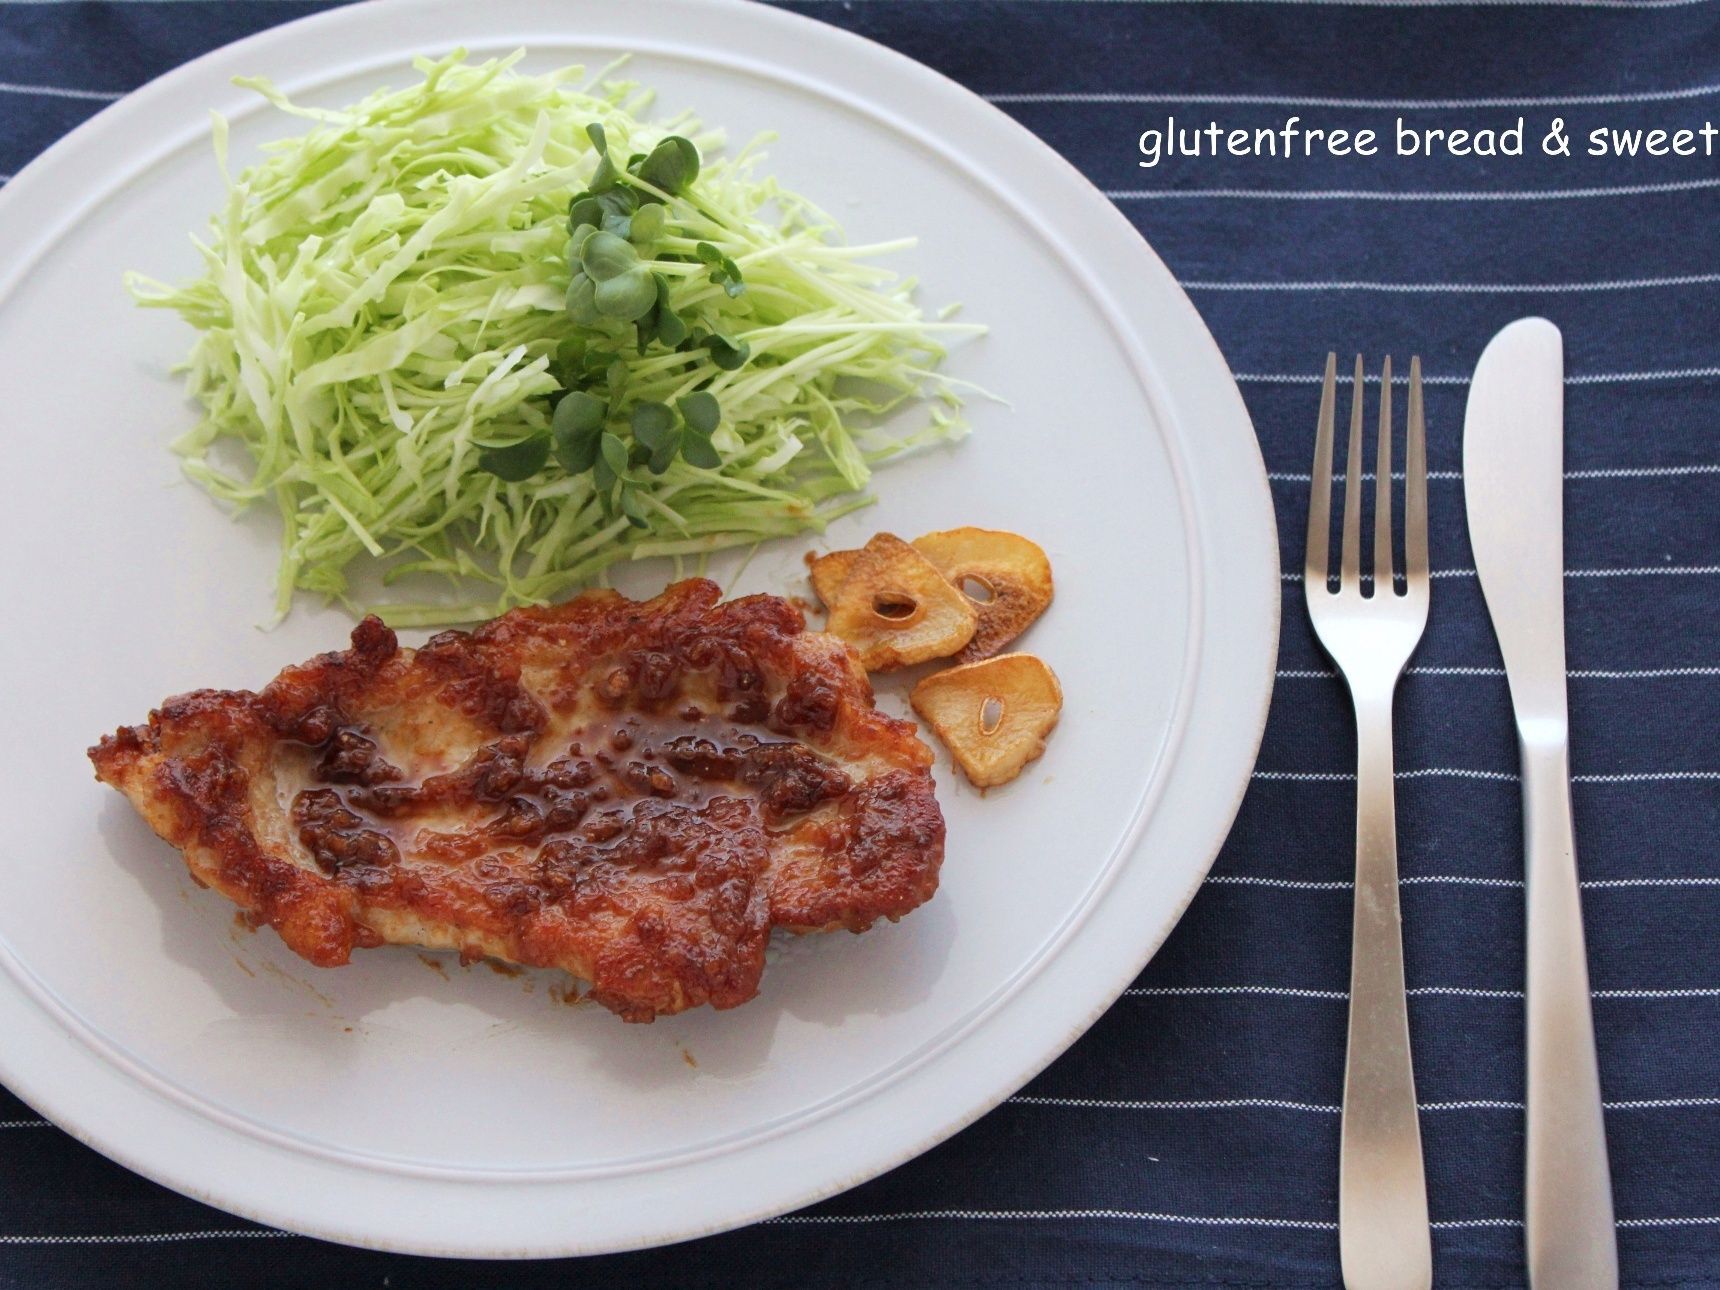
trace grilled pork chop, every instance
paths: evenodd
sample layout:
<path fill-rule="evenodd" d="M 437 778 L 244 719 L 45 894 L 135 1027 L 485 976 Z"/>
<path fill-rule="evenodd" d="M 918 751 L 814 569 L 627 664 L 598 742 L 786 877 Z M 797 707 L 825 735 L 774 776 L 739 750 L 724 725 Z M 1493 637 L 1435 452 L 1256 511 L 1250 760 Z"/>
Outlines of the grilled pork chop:
<path fill-rule="evenodd" d="M 564 970 L 591 983 L 590 996 L 631 1021 L 705 1004 L 732 1008 L 757 993 L 770 929 L 859 931 L 912 910 L 935 893 L 945 834 L 925 747 L 912 726 L 876 711 L 868 679 L 843 641 L 806 630 L 801 613 L 783 599 L 761 595 L 724 603 L 712 582 L 688 579 L 646 603 L 599 591 L 553 608 L 515 610 L 471 632 L 445 632 L 413 652 L 374 617 L 356 627 L 350 648 L 286 670 L 261 692 L 203 690 L 168 700 L 143 726 L 122 728 L 89 752 L 100 779 L 123 791 L 159 836 L 182 850 L 195 879 L 224 893 L 314 965 L 343 965 L 354 949 L 400 942 Z"/>

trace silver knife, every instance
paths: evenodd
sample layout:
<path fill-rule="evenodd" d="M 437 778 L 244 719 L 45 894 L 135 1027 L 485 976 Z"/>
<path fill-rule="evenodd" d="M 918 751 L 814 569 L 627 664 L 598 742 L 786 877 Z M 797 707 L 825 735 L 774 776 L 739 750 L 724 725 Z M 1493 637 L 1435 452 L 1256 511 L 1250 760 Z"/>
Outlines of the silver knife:
<path fill-rule="evenodd" d="M 1530 1285 L 1536 1290 L 1612 1290 L 1618 1283 L 1614 1219 L 1576 869 L 1570 790 L 1563 599 L 1563 348 L 1559 329 L 1542 318 L 1514 321 L 1494 337 L 1481 356 L 1469 391 L 1463 445 L 1463 472 L 1468 526 L 1479 579 L 1505 662 L 1521 751 L 1527 918 L 1527 1154 L 1525 1222 Z"/>

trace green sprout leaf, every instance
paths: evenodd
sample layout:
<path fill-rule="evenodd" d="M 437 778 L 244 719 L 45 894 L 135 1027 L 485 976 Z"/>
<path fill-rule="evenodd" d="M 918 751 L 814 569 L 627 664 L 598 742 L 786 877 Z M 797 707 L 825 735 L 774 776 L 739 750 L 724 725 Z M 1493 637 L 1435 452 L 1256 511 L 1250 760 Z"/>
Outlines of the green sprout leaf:
<path fill-rule="evenodd" d="M 586 237 L 581 244 L 579 254 L 580 267 L 596 282 L 605 282 L 639 267 L 638 253 L 626 240 L 610 232 L 598 230 Z"/>
<path fill-rule="evenodd" d="M 587 126 L 587 136 L 600 154 L 600 162 L 588 187 L 588 192 L 595 194 L 604 192 L 615 187 L 619 179 L 619 173 L 611 161 L 608 153 L 606 135 L 603 127 L 600 123 L 594 122 Z"/>
<path fill-rule="evenodd" d="M 600 460 L 614 476 L 619 477 L 625 474 L 628 464 L 628 454 L 625 446 L 618 436 L 609 432 L 603 432 L 600 437 Z"/>
<path fill-rule="evenodd" d="M 566 313 L 572 322 L 581 326 L 589 326 L 597 322 L 601 316 L 595 300 L 596 283 L 582 271 L 574 273 L 566 292 Z"/>
<path fill-rule="evenodd" d="M 565 393 L 556 406 L 552 419 L 552 434 L 556 459 L 570 474 L 580 474 L 590 470 L 596 462 L 607 409 L 606 402 L 580 390 L 572 390 Z"/>
<path fill-rule="evenodd" d="M 650 527 L 646 510 L 636 491 L 624 485 L 620 494 L 620 509 L 631 526 L 641 529 Z"/>
<path fill-rule="evenodd" d="M 689 332 L 684 321 L 673 309 L 667 279 L 660 273 L 652 273 L 655 296 L 654 304 L 636 320 L 638 353 L 644 354 L 653 340 L 661 341 L 666 348 L 675 349 L 686 337 Z"/>
<path fill-rule="evenodd" d="M 691 465 L 707 469 L 717 469 L 721 467 L 722 461 L 709 436 L 690 429 L 684 434 L 681 449 L 681 456 Z"/>
<path fill-rule="evenodd" d="M 676 426 L 675 413 L 669 406 L 660 402 L 643 401 L 635 405 L 631 413 L 630 421 L 634 438 L 649 449 L 656 450 L 668 441 Z"/>
<path fill-rule="evenodd" d="M 683 448 L 684 432 L 678 425 L 671 428 L 660 446 L 652 450 L 646 463 L 651 472 L 656 475 L 663 475 L 681 453 Z"/>
<path fill-rule="evenodd" d="M 606 420 L 607 405 L 605 401 L 581 390 L 570 390 L 565 393 L 557 404 L 552 419 L 552 430 L 558 435 L 580 433 L 601 430 Z"/>
<path fill-rule="evenodd" d="M 552 359 L 552 368 L 564 390 L 583 389 L 605 379 L 608 368 L 617 355 L 594 342 L 604 339 L 587 332 L 577 332 L 558 341 Z"/>
<path fill-rule="evenodd" d="M 638 198 L 633 189 L 617 186 L 599 193 L 586 192 L 576 196 L 570 206 L 569 222 L 574 232 L 583 227 L 603 227 L 610 218 L 630 216 L 639 206 Z"/>
<path fill-rule="evenodd" d="M 656 146 L 638 165 L 634 174 L 669 195 L 679 195 L 692 183 L 699 173 L 700 159 L 696 147 L 686 138 L 679 136 L 669 136 Z"/>
<path fill-rule="evenodd" d="M 597 284 L 593 294 L 593 303 L 598 313 L 605 317 L 631 322 L 642 317 L 656 307 L 657 293 L 652 276 L 641 264 L 631 271 Z"/>
<path fill-rule="evenodd" d="M 734 260 L 720 252 L 716 247 L 706 241 L 696 244 L 695 253 L 699 260 L 709 267 L 708 278 L 715 285 L 721 286 L 730 298 L 738 297 L 747 289 L 740 270 Z"/>
<path fill-rule="evenodd" d="M 564 441 L 558 438 L 555 448 L 556 460 L 569 474 L 578 475 L 591 470 L 598 462 L 600 432 L 577 433 Z"/>
<path fill-rule="evenodd" d="M 751 348 L 748 342 L 743 339 L 730 338 L 719 333 L 714 333 L 706 339 L 705 344 L 711 355 L 711 361 L 720 369 L 726 371 L 736 371 L 746 363 L 751 353 Z"/>
<path fill-rule="evenodd" d="M 684 320 L 667 305 L 660 303 L 656 330 L 658 339 L 667 347 L 672 349 L 678 346 L 688 333 Z"/>
<path fill-rule="evenodd" d="M 537 473 L 547 462 L 551 445 L 551 435 L 541 433 L 513 444 L 480 450 L 478 461 L 479 469 L 510 483 L 523 482 Z"/>
<path fill-rule="evenodd" d="M 587 192 L 579 194 L 571 201 L 569 209 L 569 229 L 577 236 L 581 229 L 591 229 L 601 225 L 606 210 L 604 204 L 596 197 Z M 577 246 L 572 253 L 577 256 Z"/>
<path fill-rule="evenodd" d="M 631 217 L 629 238 L 637 246 L 648 246 L 656 241 L 662 234 L 667 222 L 664 206 L 658 204 L 642 205 Z"/>
<path fill-rule="evenodd" d="M 677 406 L 690 429 L 708 438 L 717 428 L 720 423 L 720 406 L 715 396 L 707 391 L 696 391 L 677 400 Z"/>

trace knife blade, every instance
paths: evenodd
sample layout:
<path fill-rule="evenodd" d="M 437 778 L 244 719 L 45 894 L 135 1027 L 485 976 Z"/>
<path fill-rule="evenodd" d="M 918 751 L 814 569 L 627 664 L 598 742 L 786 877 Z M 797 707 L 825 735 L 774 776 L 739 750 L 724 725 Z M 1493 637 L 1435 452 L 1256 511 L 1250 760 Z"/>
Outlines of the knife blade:
<path fill-rule="evenodd" d="M 1522 773 L 1527 927 L 1526 998 L 1527 1074 L 1525 1224 L 1530 1283 L 1534 1290 L 1614 1290 L 1618 1281 L 1614 1219 L 1582 925 L 1571 809 L 1563 602 L 1563 346 L 1560 331 L 1548 320 L 1531 317 L 1509 324 L 1490 341 L 1480 358 L 1469 392 L 1462 447 L 1467 520 L 1479 580 L 1503 655 L 1519 738 Z"/>

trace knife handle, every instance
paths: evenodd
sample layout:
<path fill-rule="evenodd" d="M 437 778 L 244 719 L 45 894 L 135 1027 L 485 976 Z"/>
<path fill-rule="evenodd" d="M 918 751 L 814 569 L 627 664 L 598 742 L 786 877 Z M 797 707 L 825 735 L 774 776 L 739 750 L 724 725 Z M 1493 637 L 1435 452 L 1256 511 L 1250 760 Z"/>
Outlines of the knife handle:
<path fill-rule="evenodd" d="M 1522 743 L 1527 929 L 1526 1015 L 1527 1073 L 1527 1154 L 1525 1220 L 1529 1279 L 1533 1290 L 1615 1290 L 1618 1279 L 1614 1218 L 1575 857 L 1567 744 L 1561 731 L 1543 741 L 1525 736 Z"/>
<path fill-rule="evenodd" d="M 1356 859 L 1349 1022 L 1340 1142 L 1339 1230 L 1342 1277 L 1346 1290 L 1428 1290 L 1432 1280 L 1429 1214 L 1409 1037 L 1398 885 L 1391 686 L 1382 695 L 1355 692 L 1358 744 Z"/>

